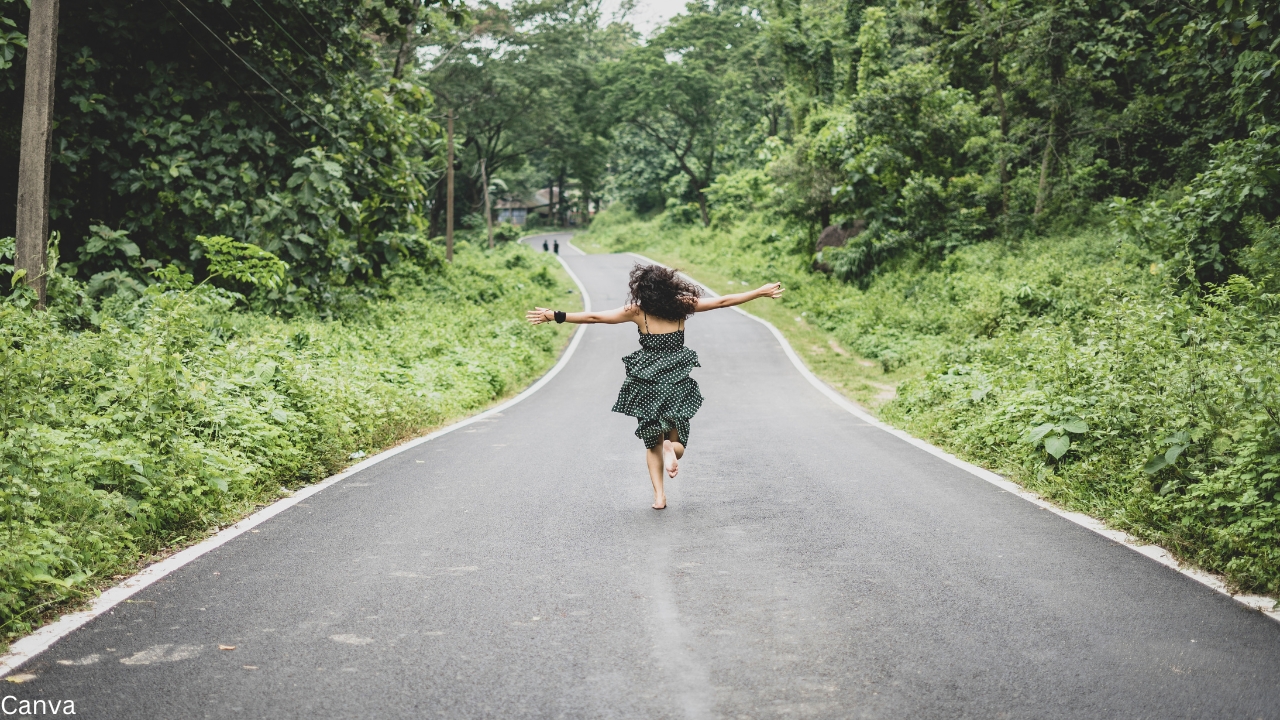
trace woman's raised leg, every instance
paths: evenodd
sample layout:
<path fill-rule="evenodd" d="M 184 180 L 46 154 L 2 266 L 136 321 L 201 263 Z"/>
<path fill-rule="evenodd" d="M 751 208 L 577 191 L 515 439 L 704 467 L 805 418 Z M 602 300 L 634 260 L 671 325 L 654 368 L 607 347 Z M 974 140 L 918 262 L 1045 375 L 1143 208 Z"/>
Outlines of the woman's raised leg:
<path fill-rule="evenodd" d="M 663 456 L 665 468 L 670 478 L 674 478 L 679 472 L 678 460 L 683 457 L 685 449 L 683 445 L 679 441 L 679 435 L 676 429 L 672 429 L 664 439 L 663 444 Z"/>
<path fill-rule="evenodd" d="M 664 489 L 663 467 L 664 459 L 664 443 L 660 443 L 651 448 L 646 448 L 646 462 L 653 487 L 655 500 L 652 508 L 657 509 L 665 509 L 666 501 Z"/>

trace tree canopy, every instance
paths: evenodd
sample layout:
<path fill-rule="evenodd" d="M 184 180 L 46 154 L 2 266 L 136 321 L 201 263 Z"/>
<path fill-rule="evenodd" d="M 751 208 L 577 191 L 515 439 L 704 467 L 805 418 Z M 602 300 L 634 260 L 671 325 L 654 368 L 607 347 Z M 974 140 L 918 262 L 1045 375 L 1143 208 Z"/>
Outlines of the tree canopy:
<path fill-rule="evenodd" d="M 772 0 L 742 3 L 697 0 L 645 39 L 620 15 L 606 18 L 597 0 L 522 0 L 468 6 L 418 0 L 133 0 L 85 5 L 64 19 L 59 57 L 53 227 L 61 234 L 63 258 L 107 293 L 121 272 L 139 274 L 158 262 L 203 267 L 198 235 L 231 237 L 279 255 L 291 267 L 281 297 L 322 303 L 332 287 L 374 283 L 403 257 L 427 258 L 444 222 L 442 120 L 456 118 L 458 216 L 473 226 L 484 203 L 480 166 L 513 196 L 551 187 L 549 222 L 585 219 L 603 202 L 623 202 L 642 212 L 665 210 L 673 222 L 712 222 L 717 202 L 751 183 L 777 218 L 804 228 L 809 244 L 829 225 L 857 235 L 822 261 L 843 279 L 862 281 L 899 256 L 942 257 L 960 246 L 1119 213 L 1186 238 L 1159 250 L 1189 267 L 1192 282 L 1219 282 L 1242 267 L 1236 257 L 1250 242 L 1247 218 L 1275 220 L 1278 8 L 1260 0 L 1122 0 Z M 2 0 L 0 28 L 0 193 L 14 195 L 25 8 L 15 0 Z M 0 236 L 12 233 L 12 214 L 0 212 Z"/>
<path fill-rule="evenodd" d="M 203 258 L 197 235 L 226 235 L 260 246 L 291 264 L 290 296 L 322 296 L 333 286 L 373 279 L 404 255 L 418 252 L 421 211 L 442 171 L 433 95 L 419 83 L 395 76 L 396 36 L 408 24 L 423 28 L 450 21 L 448 6 L 411 0 L 396 2 L 285 0 L 149 0 L 85 4 L 63 11 L 60 33 L 52 198 L 53 227 L 62 234 L 62 256 L 109 291 L 114 271 L 170 263 L 193 267 Z M 0 126 L 7 129 L 0 146 L 0 193 L 16 197 L 17 131 L 22 106 L 21 51 L 0 72 Z M 25 26 L 25 9 L 15 2 L 3 6 L 18 30 Z M 13 234 L 12 210 L 0 214 L 0 235 Z"/>

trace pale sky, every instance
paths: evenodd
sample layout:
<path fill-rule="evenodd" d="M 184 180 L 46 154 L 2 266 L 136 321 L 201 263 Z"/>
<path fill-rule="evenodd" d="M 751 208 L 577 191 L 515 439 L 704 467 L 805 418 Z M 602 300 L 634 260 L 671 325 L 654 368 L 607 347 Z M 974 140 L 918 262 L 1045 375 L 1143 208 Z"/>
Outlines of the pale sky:
<path fill-rule="evenodd" d="M 636 0 L 634 9 L 629 18 L 634 27 L 646 37 L 659 25 L 663 23 L 671 17 L 684 11 L 685 5 L 688 0 Z M 620 0 L 604 0 L 602 7 L 605 17 L 608 18 L 619 9 Z"/>
<path fill-rule="evenodd" d="M 688 0 L 635 0 L 633 10 L 627 18 L 635 28 L 646 38 L 659 26 L 675 15 L 682 13 Z M 601 8 L 604 22 L 609 22 L 619 10 L 622 0 L 602 0 Z M 509 8 L 511 0 L 495 0 L 499 6 Z"/>

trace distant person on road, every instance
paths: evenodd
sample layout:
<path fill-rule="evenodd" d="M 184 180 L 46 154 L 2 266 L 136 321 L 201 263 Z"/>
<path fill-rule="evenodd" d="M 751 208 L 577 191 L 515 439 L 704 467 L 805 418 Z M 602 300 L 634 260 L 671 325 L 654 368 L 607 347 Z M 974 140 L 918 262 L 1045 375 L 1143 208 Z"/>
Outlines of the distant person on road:
<path fill-rule="evenodd" d="M 626 306 L 609 311 L 568 313 L 539 307 L 527 312 L 527 320 L 534 325 L 552 321 L 580 324 L 617 324 L 632 322 L 637 325 L 641 349 L 623 358 L 627 375 L 612 410 L 638 418 L 637 436 L 645 443 L 647 465 L 654 492 L 654 509 L 666 509 L 663 472 L 673 479 L 688 444 L 689 422 L 703 402 L 697 382 L 689 376 L 693 368 L 700 366 L 696 352 L 684 346 L 684 321 L 696 313 L 739 305 L 757 298 L 779 299 L 784 291 L 780 283 L 771 283 L 752 291 L 712 298 L 702 298 L 700 287 L 681 278 L 676 270 L 656 265 L 636 265 L 630 273 L 629 294 Z"/>
<path fill-rule="evenodd" d="M 546 239 L 543 240 L 542 247 L 543 251 L 545 252 L 549 251 L 549 248 L 548 243 Z"/>
<path fill-rule="evenodd" d="M 553 241 L 554 253 L 558 255 L 559 250 L 559 246 L 558 239 L 557 239 Z"/>

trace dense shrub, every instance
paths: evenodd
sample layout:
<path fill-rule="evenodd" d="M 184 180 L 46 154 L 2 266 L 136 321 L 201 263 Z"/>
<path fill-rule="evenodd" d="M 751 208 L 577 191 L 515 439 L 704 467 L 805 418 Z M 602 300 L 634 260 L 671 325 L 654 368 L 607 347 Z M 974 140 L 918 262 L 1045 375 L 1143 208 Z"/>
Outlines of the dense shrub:
<path fill-rule="evenodd" d="M 45 604 L 81 595 L 144 555 L 231 520 L 256 501 L 272 498 L 281 488 L 319 480 L 358 457 L 484 405 L 516 389 L 551 363 L 564 335 L 535 331 L 521 321 L 523 308 L 551 304 L 569 290 L 548 271 L 550 261 L 514 243 L 487 254 L 461 242 L 454 265 L 428 274 L 406 265 L 388 279 L 385 299 L 360 303 L 339 320 L 291 319 L 245 311 L 239 296 L 166 267 L 138 297 L 119 293 L 95 306 L 75 282 L 54 277 L 52 310 L 38 314 L 20 306 L 21 295 L 0 304 L 0 623 L 9 638 L 28 628 Z"/>
<path fill-rule="evenodd" d="M 1242 277 L 1215 291 L 1202 303 L 1154 292 L 1133 283 L 1106 283 L 1107 273 L 1079 273 L 1099 280 L 1089 311 L 1073 323 L 1048 316 L 1030 320 L 1023 329 L 972 341 L 954 350 L 922 380 L 906 384 L 898 401 L 887 407 L 885 416 L 945 442 L 953 449 L 1016 475 L 1025 483 L 1073 507 L 1084 509 L 1227 575 L 1242 587 L 1280 593 L 1280 340 L 1275 313 L 1278 300 Z"/>

